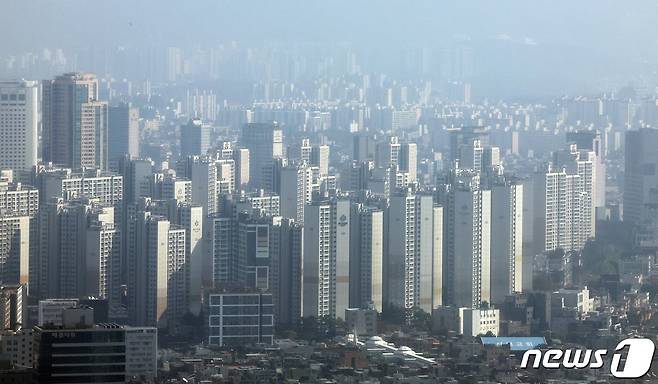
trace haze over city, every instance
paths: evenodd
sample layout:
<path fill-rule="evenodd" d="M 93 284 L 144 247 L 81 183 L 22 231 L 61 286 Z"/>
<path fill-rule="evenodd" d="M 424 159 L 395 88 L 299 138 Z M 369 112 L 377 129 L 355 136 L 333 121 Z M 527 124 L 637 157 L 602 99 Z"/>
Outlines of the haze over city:
<path fill-rule="evenodd" d="M 652 383 L 658 374 L 652 363 L 658 326 L 658 9 L 652 1 L 361 1 L 243 0 L 46 1 L 26 0 L 0 3 L 0 383 L 477 383 L 616 382 L 621 376 Z"/>
<path fill-rule="evenodd" d="M 203 0 L 184 2 L 169 0 L 90 2 L 71 0 L 53 2 L 29 1 L 6 2 L 0 19 L 0 31 L 3 36 L 12 36 L 0 42 L 0 55 L 61 48 L 70 56 L 94 49 L 110 53 L 118 47 L 138 50 L 155 47 L 175 46 L 188 50 L 235 42 L 246 48 L 281 44 L 288 50 L 299 44 L 320 43 L 330 46 L 347 44 L 359 52 L 378 52 L 372 70 L 395 66 L 404 49 L 432 48 L 462 44 L 475 48 L 475 77 L 483 86 L 483 97 L 529 97 L 575 93 L 609 92 L 628 83 L 639 83 L 646 78 L 656 80 L 655 66 L 658 61 L 655 21 L 658 11 L 651 1 L 618 2 L 614 1 L 523 1 L 517 0 L 440 2 L 428 0 L 412 1 L 355 2 L 346 0 L 330 1 L 241 1 Z M 31 28 L 24 28 L 24 20 L 16 15 L 29 15 Z M 97 17 L 84 17 L 89 14 L 102 15 Z"/>

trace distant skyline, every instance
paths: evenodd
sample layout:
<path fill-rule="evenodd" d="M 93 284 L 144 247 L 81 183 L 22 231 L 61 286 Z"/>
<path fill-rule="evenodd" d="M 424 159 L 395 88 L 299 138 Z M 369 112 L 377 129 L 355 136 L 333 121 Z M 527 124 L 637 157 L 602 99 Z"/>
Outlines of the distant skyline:
<path fill-rule="evenodd" d="M 0 61 L 4 55 L 62 47 L 68 54 L 90 49 L 114 49 L 122 46 L 136 48 L 177 46 L 187 50 L 235 41 L 243 46 L 256 47 L 271 43 L 287 45 L 300 43 L 349 44 L 358 50 L 377 51 L 379 56 L 396 60 L 402 48 L 441 46 L 463 44 L 473 47 L 479 70 L 475 92 L 496 97 L 528 97 L 610 91 L 630 83 L 639 86 L 657 77 L 654 68 L 658 67 L 658 24 L 658 9 L 652 1 L 618 2 L 610 0 L 560 1 L 523 1 L 519 0 L 442 2 L 430 0 L 347 1 L 255 0 L 236 1 L 214 0 L 185 1 L 161 0 L 94 2 L 78 0 L 48 1 L 6 1 L 0 14 L 0 35 L 13 37 L 0 41 Z"/>
<path fill-rule="evenodd" d="M 89 45 L 89 34 L 96 32 L 99 44 L 126 45 L 146 43 L 165 44 L 203 44 L 217 40 L 260 41 L 335 41 L 375 43 L 431 43 L 462 35 L 476 40 L 489 39 L 505 39 L 533 44 L 557 44 L 627 51 L 656 46 L 655 33 L 658 29 L 654 22 L 658 14 L 654 1 L 643 0 L 630 3 L 609 0 L 557 1 L 542 0 L 529 2 L 520 0 L 443 2 L 434 0 L 330 1 L 282 0 L 278 1 L 256 0 L 233 1 L 219 0 L 197 0 L 189 1 L 155 0 L 96 2 L 77 0 L 48 1 L 26 0 L 5 2 L 0 19 L 0 34 L 13 37 L 0 42 L 0 51 L 50 46 L 79 47 Z M 27 19 L 31 28 L 25 29 Z M 96 18 L 89 15 L 98 13 Z M 18 29 L 23 33 L 13 33 Z"/>

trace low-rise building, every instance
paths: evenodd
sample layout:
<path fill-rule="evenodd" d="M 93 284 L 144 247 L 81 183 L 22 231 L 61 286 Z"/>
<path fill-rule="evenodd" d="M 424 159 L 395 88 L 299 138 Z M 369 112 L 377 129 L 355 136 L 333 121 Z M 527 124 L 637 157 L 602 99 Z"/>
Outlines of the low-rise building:
<path fill-rule="evenodd" d="M 273 344 L 273 315 L 274 311 L 271 293 L 210 293 L 208 299 L 209 312 L 208 325 L 208 341 L 210 345 L 220 346 L 241 345 L 260 343 Z"/>
<path fill-rule="evenodd" d="M 19 368 L 31 368 L 33 365 L 33 331 L 30 329 L 23 329 L 15 331 L 11 330 L 0 331 L 0 355 L 6 355 L 13 366 Z"/>
<path fill-rule="evenodd" d="M 500 326 L 500 311 L 497 309 L 492 309 L 460 308 L 461 335 L 462 334 L 475 337 L 476 336 L 486 334 L 490 332 L 494 336 L 499 334 Z"/>
<path fill-rule="evenodd" d="M 45 300 L 40 300 L 38 308 L 38 325 L 41 326 L 49 325 L 54 326 L 62 326 L 63 322 L 62 319 L 62 312 L 66 309 L 75 307 L 79 304 L 79 299 L 47 299 Z"/>

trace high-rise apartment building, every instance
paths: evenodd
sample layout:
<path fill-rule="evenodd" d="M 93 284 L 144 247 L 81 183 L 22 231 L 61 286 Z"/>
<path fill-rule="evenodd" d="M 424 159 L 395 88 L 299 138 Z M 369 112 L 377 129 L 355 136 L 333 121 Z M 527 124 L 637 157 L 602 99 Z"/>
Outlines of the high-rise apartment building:
<path fill-rule="evenodd" d="M 589 230 L 591 223 L 589 217 L 584 217 L 584 212 L 591 212 L 588 193 L 582 190 L 579 174 L 569 174 L 565 169 L 557 170 L 550 168 L 545 172 L 538 172 L 534 177 L 533 186 L 534 190 L 533 197 L 535 223 L 533 227 L 533 238 L 536 245 L 534 252 L 536 254 L 546 251 L 553 251 L 559 248 L 565 251 L 581 250 L 590 234 Z"/>
<path fill-rule="evenodd" d="M 475 173 L 468 171 L 458 171 L 448 189 L 445 209 L 445 259 L 443 264 L 444 288 L 444 298 L 447 304 L 461 307 L 478 308 L 482 303 L 491 301 L 491 283 L 490 279 L 491 257 L 491 190 L 480 189 L 480 177 Z"/>
<path fill-rule="evenodd" d="M 235 183 L 237 189 L 244 189 L 249 184 L 250 180 L 250 159 L 249 150 L 245 148 L 238 148 L 233 150 L 233 159 L 235 163 Z"/>
<path fill-rule="evenodd" d="M 192 119 L 186 124 L 180 126 L 180 149 L 181 157 L 195 156 L 201 156 L 205 155 L 210 147 L 210 126 L 203 123 L 201 119 Z"/>
<path fill-rule="evenodd" d="M 256 193 L 247 194 L 243 193 L 233 203 L 230 208 L 233 212 L 234 217 L 239 212 L 257 212 L 256 215 L 267 216 L 281 216 L 281 209 L 280 198 L 278 195 L 271 193 L 266 193 L 262 190 Z"/>
<path fill-rule="evenodd" d="M 217 184 L 217 193 L 219 198 L 223 195 L 228 195 L 232 194 L 235 190 L 236 186 L 235 179 L 235 161 L 232 159 L 223 159 L 219 160 L 216 160 Z"/>
<path fill-rule="evenodd" d="M 84 167 L 99 168 L 103 169 L 107 167 L 108 153 L 108 112 L 107 103 L 99 101 L 98 92 L 98 81 L 95 74 L 87 73 L 68 73 L 57 77 L 53 80 L 43 82 L 42 111 L 43 133 L 43 160 L 61 166 L 77 169 Z"/>
<path fill-rule="evenodd" d="M 210 226 L 208 230 L 208 250 L 212 261 L 213 281 L 213 286 L 218 289 L 230 286 L 237 286 L 266 291 L 272 291 L 272 274 L 273 264 L 279 255 L 280 247 L 278 243 L 280 234 L 276 228 L 281 222 L 280 217 L 262 216 L 260 211 L 246 211 L 234 212 L 230 210 L 224 215 L 217 214 L 210 218 Z"/>
<path fill-rule="evenodd" d="M 303 264 L 303 289 L 302 316 L 319 318 L 335 314 L 335 307 L 332 302 L 332 286 L 335 280 L 332 275 L 331 240 L 332 236 L 331 225 L 331 205 L 327 203 L 317 203 L 306 207 L 305 213 Z"/>
<path fill-rule="evenodd" d="M 282 131 L 275 121 L 270 123 L 250 123 L 243 126 L 240 142 L 245 148 L 249 150 L 249 176 L 252 187 L 272 190 L 273 186 L 273 159 L 283 158 L 283 136 Z"/>
<path fill-rule="evenodd" d="M 108 159 L 110 168 L 114 169 L 118 160 L 127 155 L 129 159 L 139 158 L 139 146 L 140 142 L 139 129 L 139 109 L 126 103 L 122 103 L 108 108 L 108 115 L 109 119 L 108 126 Z"/>
<path fill-rule="evenodd" d="M 9 216 L 23 216 L 36 217 L 39 209 L 39 193 L 38 189 L 18 183 L 4 181 L 0 181 L 0 215 Z"/>
<path fill-rule="evenodd" d="M 206 231 L 205 239 L 208 256 L 212 262 L 212 275 L 211 279 L 213 287 L 218 288 L 224 284 L 232 282 L 236 273 L 232 261 L 234 256 L 233 251 L 234 219 L 229 217 L 214 215 L 208 218 L 207 225 L 205 225 Z"/>
<path fill-rule="evenodd" d="M 376 145 L 375 156 L 375 163 L 377 167 L 386 168 L 390 167 L 395 168 L 399 165 L 399 157 L 401 146 L 399 140 L 397 136 L 390 136 L 387 141 L 381 142 Z"/>
<path fill-rule="evenodd" d="M 74 172 L 70 169 L 60 168 L 50 168 L 46 167 L 39 170 L 37 177 L 37 185 L 39 189 L 39 197 L 42 202 L 49 201 L 53 198 L 62 198 L 66 201 L 81 197 L 93 199 L 102 206 L 119 208 L 123 199 L 123 190 L 124 184 L 123 177 L 115 174 L 94 169 L 89 169 L 82 173 Z"/>
<path fill-rule="evenodd" d="M 4 216 L 0 213 L 0 285 L 19 284 L 28 284 L 30 280 L 30 217 L 26 216 Z"/>
<path fill-rule="evenodd" d="M 301 318 L 302 312 L 303 267 L 302 263 L 303 257 L 303 248 L 304 230 L 303 226 L 289 219 L 275 220 L 271 232 L 274 237 L 272 263 L 272 289 L 275 314 L 275 320 L 277 324 L 288 325 L 294 325 Z"/>
<path fill-rule="evenodd" d="M 598 172 L 597 174 L 598 161 L 595 151 L 579 149 L 576 144 L 570 144 L 567 149 L 553 152 L 553 169 L 559 170 L 563 170 L 570 175 L 578 175 L 577 183 L 576 187 L 582 195 L 583 200 L 580 205 L 580 230 L 584 237 L 584 241 L 595 236 L 596 221 L 595 208 L 595 198 Z"/>
<path fill-rule="evenodd" d="M 466 127 L 454 128 L 449 129 L 450 139 L 450 160 L 452 161 L 461 160 L 461 150 L 462 146 L 472 146 L 474 141 L 478 139 L 481 147 L 487 147 L 490 142 L 490 132 L 483 127 L 475 126 L 464 126 Z"/>
<path fill-rule="evenodd" d="M 302 307 L 302 316 L 319 318 L 326 316 L 344 318 L 345 309 L 349 308 L 350 288 L 350 201 L 336 198 L 329 201 L 313 202 L 305 207 L 304 216 L 303 298 Z"/>
<path fill-rule="evenodd" d="M 361 162 L 370 160 L 374 160 L 375 145 L 373 140 L 367 132 L 358 132 L 353 135 L 352 158 L 354 161 Z"/>
<path fill-rule="evenodd" d="M 330 147 L 327 145 L 316 145 L 311 148 L 309 163 L 314 166 L 319 168 L 320 177 L 324 177 L 328 176 L 329 172 L 329 165 Z"/>
<path fill-rule="evenodd" d="M 114 207 L 104 207 L 88 199 L 65 201 L 59 197 L 43 205 L 39 218 L 40 241 L 39 246 L 37 293 L 39 297 L 87 297 L 91 296 L 106 299 L 113 305 L 119 303 L 121 279 L 121 236 L 115 221 Z"/>
<path fill-rule="evenodd" d="M 188 311 L 196 315 L 200 312 L 201 308 L 202 287 L 205 281 L 203 271 L 211 266 L 207 261 L 204 247 L 203 230 L 204 221 L 203 210 L 201 206 L 179 201 L 177 199 L 159 200 L 144 198 L 136 204 L 128 206 L 128 217 L 127 222 L 128 234 L 125 238 L 128 244 L 125 251 L 127 255 L 135 255 L 139 247 L 134 234 L 138 220 L 145 213 L 165 219 L 174 227 L 185 231 L 185 259 L 182 263 L 177 260 L 172 260 L 183 269 L 176 269 L 173 281 L 178 284 L 176 290 L 180 287 L 179 281 L 184 281 L 183 289 L 175 293 L 184 296 L 183 298 L 176 298 L 178 306 L 181 300 L 187 301 L 188 309 L 183 309 L 184 313 Z M 130 264 L 130 260 L 125 261 Z M 175 257 L 180 256 L 176 253 Z"/>
<path fill-rule="evenodd" d="M 297 222 L 303 224 L 304 220 L 304 208 L 306 204 L 310 203 L 312 199 L 313 183 L 313 173 L 310 167 L 303 165 L 295 165 L 293 164 L 279 169 L 278 188 L 278 193 L 280 197 L 280 213 L 282 217 L 294 219 Z"/>
<path fill-rule="evenodd" d="M 417 143 L 402 143 L 400 148 L 399 159 L 399 171 L 408 174 L 408 182 L 412 183 L 417 181 Z"/>
<path fill-rule="evenodd" d="M 149 197 L 153 196 L 154 173 L 153 166 L 153 161 L 150 159 L 143 159 L 131 158 L 126 155 L 118 159 L 118 163 L 116 168 L 123 179 L 124 203 L 129 204 L 135 202 L 142 197 Z"/>
<path fill-rule="evenodd" d="M 432 196 L 414 194 L 408 191 L 402 191 L 391 196 L 386 216 L 386 234 L 383 272 L 385 284 L 383 295 L 383 306 L 404 309 L 418 307 L 428 312 L 441 303 L 442 287 L 441 267 L 443 254 L 443 208 L 435 206 Z"/>
<path fill-rule="evenodd" d="M 350 251 L 350 308 L 374 308 L 381 313 L 383 306 L 383 260 L 384 238 L 384 212 L 377 208 L 364 206 L 360 204 L 353 204 L 351 208 L 350 228 L 351 226 Z"/>
<path fill-rule="evenodd" d="M 296 162 L 302 164 L 310 164 L 311 158 L 312 147 L 308 138 L 303 138 L 300 144 L 293 146 L 289 146 L 287 152 L 287 159 L 292 162 Z"/>
<path fill-rule="evenodd" d="M 207 266 L 205 250 L 203 246 L 203 227 L 204 223 L 203 210 L 201 206 L 184 203 L 177 203 L 175 218 L 175 223 L 185 229 L 185 247 L 186 259 L 185 263 L 187 287 L 185 288 L 189 297 L 188 302 L 190 312 L 195 315 L 199 314 L 201 310 L 201 302 L 204 270 Z"/>
<path fill-rule="evenodd" d="M 523 184 L 510 180 L 497 183 L 491 187 L 491 233 L 490 262 L 491 302 L 495 304 L 502 304 L 506 296 L 516 292 L 520 292 L 524 290 L 523 282 L 525 273 L 532 273 L 531 266 L 524 265 L 522 244 L 523 236 Z"/>
<path fill-rule="evenodd" d="M 655 148 L 658 144 L 658 129 L 652 128 L 645 128 L 626 132 L 625 143 L 626 147 L 625 156 L 624 183 L 623 208 L 623 219 L 629 223 L 640 224 L 645 217 L 646 205 L 657 202 L 656 193 L 658 185 L 658 173 L 651 170 L 658 168 L 658 152 Z"/>
<path fill-rule="evenodd" d="M 192 203 L 192 182 L 189 180 L 181 179 L 175 176 L 168 174 L 158 173 L 154 175 L 153 196 L 155 199 L 168 200 L 174 199 L 180 203 Z"/>
<path fill-rule="evenodd" d="M 574 132 L 568 132 L 566 136 L 567 143 L 575 143 L 578 150 L 583 150 L 594 153 L 594 158 L 592 166 L 593 180 L 593 187 L 592 198 L 595 209 L 605 207 L 606 199 L 605 193 L 606 181 L 606 167 L 605 162 L 606 146 L 604 143 L 604 139 L 599 131 L 578 131 Z M 630 136 L 634 135 L 631 132 Z"/>
<path fill-rule="evenodd" d="M 136 325 L 156 326 L 161 329 L 174 326 L 177 320 L 188 312 L 188 285 L 185 267 L 186 257 L 186 232 L 184 228 L 174 225 L 164 217 L 155 215 L 149 212 L 139 211 L 133 227 L 128 229 L 134 231 L 134 239 L 128 259 L 128 294 L 130 311 L 133 317 L 132 322 Z"/>
<path fill-rule="evenodd" d="M 39 87 L 36 81 L 1 81 L 0 86 L 0 169 L 6 170 L 11 169 L 18 175 L 21 181 L 26 181 L 30 171 L 37 163 L 37 158 L 39 114 L 38 101 Z"/>

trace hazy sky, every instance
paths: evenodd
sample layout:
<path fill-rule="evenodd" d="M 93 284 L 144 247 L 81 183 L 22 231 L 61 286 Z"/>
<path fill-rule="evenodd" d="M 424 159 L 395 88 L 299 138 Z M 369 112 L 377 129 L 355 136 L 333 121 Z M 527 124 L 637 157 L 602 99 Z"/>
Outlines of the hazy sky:
<path fill-rule="evenodd" d="M 430 47 L 459 39 L 468 40 L 485 65 L 483 76 L 502 79 L 490 87 L 519 87 L 538 80 L 538 86 L 555 87 L 554 92 L 571 84 L 576 88 L 588 89 L 615 76 L 618 83 L 636 76 L 651 76 L 658 63 L 658 4 L 651 0 L 628 1 L 600 0 L 453 0 L 341 0 L 331 1 L 295 0 L 0 0 L 0 53 L 29 51 L 46 47 L 70 49 L 98 46 L 180 46 L 207 45 L 234 40 L 255 46 L 264 42 L 346 42 L 365 47 L 373 46 L 383 49 L 414 45 Z M 558 76 L 562 83 L 552 81 Z"/>
<path fill-rule="evenodd" d="M 423 41 L 430 42 L 456 35 L 464 35 L 476 39 L 500 37 L 542 43 L 567 44 L 579 46 L 594 45 L 598 48 L 625 49 L 650 44 L 655 48 L 658 34 L 658 7 L 654 1 L 572 0 L 500 0 L 494 1 L 388 0 L 347 0 L 325 1 L 303 0 L 134 0 L 2 0 L 0 7 L 0 48 L 14 50 L 48 46 L 87 45 L 95 34 L 99 41 L 116 45 L 134 42 L 149 42 L 178 44 L 232 39 L 255 41 L 264 39 L 294 41 Z"/>

